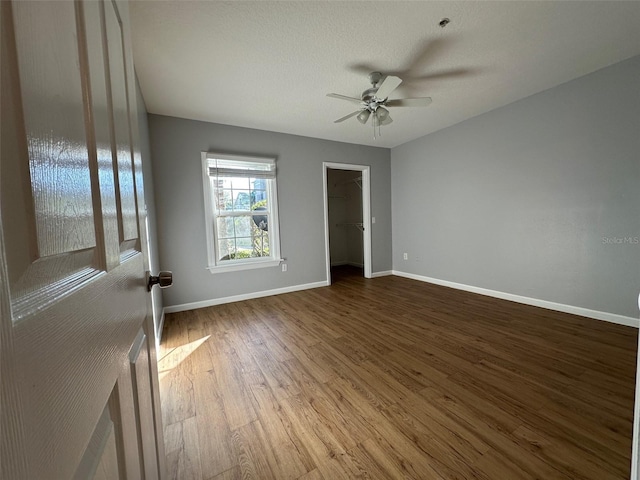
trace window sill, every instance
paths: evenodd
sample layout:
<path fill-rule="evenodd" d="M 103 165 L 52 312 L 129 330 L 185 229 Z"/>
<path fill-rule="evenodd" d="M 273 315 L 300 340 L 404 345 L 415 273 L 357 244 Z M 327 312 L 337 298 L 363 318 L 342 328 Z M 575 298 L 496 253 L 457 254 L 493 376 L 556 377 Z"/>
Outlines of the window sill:
<path fill-rule="evenodd" d="M 276 260 L 256 261 L 252 262 L 242 263 L 235 263 L 231 265 L 211 266 L 207 267 L 211 274 L 225 273 L 230 272 L 262 268 L 278 266 L 284 259 L 278 259 Z"/>

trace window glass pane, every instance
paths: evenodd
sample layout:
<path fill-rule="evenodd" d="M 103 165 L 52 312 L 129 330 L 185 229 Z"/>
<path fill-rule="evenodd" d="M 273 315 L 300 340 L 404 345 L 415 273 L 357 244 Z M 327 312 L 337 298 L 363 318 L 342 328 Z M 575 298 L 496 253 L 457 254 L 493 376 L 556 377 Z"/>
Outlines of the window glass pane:
<path fill-rule="evenodd" d="M 232 188 L 235 189 L 249 189 L 250 185 L 249 178 L 233 177 L 231 178 L 230 179 L 232 184 Z"/>
<path fill-rule="evenodd" d="M 217 234 L 218 238 L 222 239 L 227 238 L 235 238 L 234 223 L 234 217 L 217 217 Z"/>
<path fill-rule="evenodd" d="M 233 194 L 234 198 L 233 203 L 233 209 L 236 211 L 246 211 L 250 210 L 250 190 L 240 190 L 242 191 L 233 190 Z"/>
<path fill-rule="evenodd" d="M 252 189 L 261 190 L 265 190 L 267 189 L 267 185 L 268 179 L 262 178 L 252 178 L 254 177 L 250 178 L 250 184 Z"/>
<path fill-rule="evenodd" d="M 270 255 L 269 248 L 269 235 L 267 231 L 259 230 L 254 227 L 253 234 L 253 242 L 252 257 L 261 257 Z"/>
<path fill-rule="evenodd" d="M 234 217 L 235 223 L 235 231 L 237 237 L 249 237 L 251 234 L 251 216 L 244 216 L 240 217 Z"/>
<path fill-rule="evenodd" d="M 267 206 L 268 204 L 266 196 L 264 191 L 251 191 L 251 210 L 267 210 Z"/>
<path fill-rule="evenodd" d="M 252 189 L 251 192 L 251 209 L 254 210 L 258 208 L 267 206 L 267 190 Z"/>
<path fill-rule="evenodd" d="M 220 178 L 217 178 L 217 187 L 220 188 L 231 189 L 232 185 L 231 178 L 222 177 L 218 177 Z"/>
<path fill-rule="evenodd" d="M 215 203 L 217 210 L 222 211 L 231 211 L 233 208 L 233 191 L 225 189 L 217 189 L 214 191 Z"/>
<path fill-rule="evenodd" d="M 268 213 L 269 212 L 265 211 L 266 207 L 257 207 L 253 212 L 252 219 L 253 227 L 260 230 L 268 231 Z M 254 212 L 260 212 L 264 210 L 264 214 L 257 214 Z"/>
<path fill-rule="evenodd" d="M 259 178 L 251 178 L 250 184 L 251 184 L 252 193 L 251 196 L 252 204 L 267 199 L 267 179 Z"/>
<path fill-rule="evenodd" d="M 251 237 L 238 237 L 237 239 L 236 237 L 236 242 L 237 252 L 242 252 L 242 251 L 246 252 L 247 256 L 251 256 L 250 255 L 252 248 L 252 241 Z"/>
<path fill-rule="evenodd" d="M 222 239 L 218 241 L 218 247 L 219 251 L 218 256 L 218 260 L 223 261 L 227 260 L 231 260 L 232 255 L 235 250 L 234 243 L 235 245 L 234 239 Z"/>

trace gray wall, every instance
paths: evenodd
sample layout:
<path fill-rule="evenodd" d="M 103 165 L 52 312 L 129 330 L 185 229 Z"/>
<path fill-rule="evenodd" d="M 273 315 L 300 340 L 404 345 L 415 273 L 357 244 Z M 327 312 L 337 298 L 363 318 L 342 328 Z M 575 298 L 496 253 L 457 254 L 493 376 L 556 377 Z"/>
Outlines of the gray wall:
<path fill-rule="evenodd" d="M 156 197 L 161 268 L 174 271 L 174 286 L 164 292 L 165 305 L 170 306 L 317 282 L 326 281 L 324 226 L 323 161 L 371 165 L 372 215 L 377 218 L 372 230 L 372 272 L 391 269 L 391 222 L 390 149 L 369 147 L 277 133 L 149 114 L 149 123 L 156 192 L 163 192 Z M 207 263 L 200 152 L 209 150 L 277 157 L 281 253 L 288 265 L 288 272 L 283 272 L 277 267 L 236 272 L 211 274 L 206 268 Z"/>
<path fill-rule="evenodd" d="M 638 318 L 637 296 L 640 287 L 640 181 L 640 57 L 636 57 L 392 149 L 393 269 L 523 296 Z M 632 243 L 606 243 L 607 239 L 632 237 Z M 403 252 L 409 253 L 409 260 L 403 261 Z"/>
<path fill-rule="evenodd" d="M 156 216 L 155 197 L 151 157 L 150 150 L 147 110 L 136 78 L 136 89 L 138 113 L 138 122 L 140 147 L 142 162 L 145 201 L 147 212 L 147 221 L 149 244 L 149 261 L 151 273 L 155 274 L 159 271 L 157 223 Z M 163 306 L 163 299 L 162 290 L 156 287 L 152 289 L 152 297 L 154 322 L 156 329 L 156 335 L 159 339 L 159 323 L 161 318 Z"/>

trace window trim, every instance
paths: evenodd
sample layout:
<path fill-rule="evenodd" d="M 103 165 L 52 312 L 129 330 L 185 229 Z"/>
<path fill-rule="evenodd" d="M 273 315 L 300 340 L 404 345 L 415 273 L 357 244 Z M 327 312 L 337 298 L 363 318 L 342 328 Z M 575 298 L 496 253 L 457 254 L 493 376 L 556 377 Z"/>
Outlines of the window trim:
<path fill-rule="evenodd" d="M 269 231 L 269 244 L 272 254 L 268 257 L 259 257 L 229 261 L 220 264 L 217 259 L 218 243 L 216 232 L 215 214 L 213 206 L 213 190 L 209 173 L 209 159 L 216 158 L 241 161 L 266 162 L 276 162 L 276 157 L 262 157 L 247 155 L 228 154 L 217 152 L 201 152 L 201 161 L 203 185 L 203 193 L 205 220 L 205 228 L 207 247 L 207 268 L 212 274 L 278 266 L 283 260 L 280 253 L 279 223 L 277 195 L 277 174 L 267 185 L 270 210 L 269 217 L 271 225 Z"/>

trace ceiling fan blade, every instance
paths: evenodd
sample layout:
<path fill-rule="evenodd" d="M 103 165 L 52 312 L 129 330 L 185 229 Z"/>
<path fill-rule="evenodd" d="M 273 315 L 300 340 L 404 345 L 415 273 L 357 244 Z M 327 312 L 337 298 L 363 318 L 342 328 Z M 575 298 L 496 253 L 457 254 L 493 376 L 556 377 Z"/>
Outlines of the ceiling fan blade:
<path fill-rule="evenodd" d="M 379 67 L 374 65 L 363 63 L 355 63 L 348 66 L 351 71 L 355 72 L 364 76 L 376 71 L 380 71 Z"/>
<path fill-rule="evenodd" d="M 385 106 L 390 107 L 421 107 L 428 106 L 433 100 L 429 97 L 421 97 L 419 98 L 412 98 L 398 99 L 390 100 L 385 103 Z"/>
<path fill-rule="evenodd" d="M 377 91 L 375 96 L 380 99 L 384 99 L 388 97 L 390 93 L 392 93 L 402 82 L 401 78 L 394 76 L 387 76 L 382 82 Z"/>
<path fill-rule="evenodd" d="M 414 81 L 421 81 L 432 80 L 461 77 L 474 75 L 482 72 L 482 69 L 474 67 L 475 68 L 459 68 L 439 71 L 422 75 L 415 76 L 411 78 Z"/>
<path fill-rule="evenodd" d="M 330 93 L 331 94 L 327 94 L 327 97 L 335 98 L 349 101 L 355 103 L 362 103 L 362 100 L 358 98 L 341 95 L 340 94 Z"/>
<path fill-rule="evenodd" d="M 358 110 L 356 111 L 351 113 L 333 122 L 335 123 L 339 123 L 348 119 L 359 114 L 361 111 L 362 110 Z"/>

